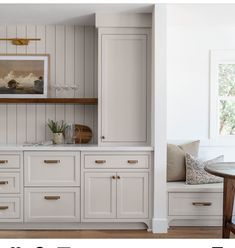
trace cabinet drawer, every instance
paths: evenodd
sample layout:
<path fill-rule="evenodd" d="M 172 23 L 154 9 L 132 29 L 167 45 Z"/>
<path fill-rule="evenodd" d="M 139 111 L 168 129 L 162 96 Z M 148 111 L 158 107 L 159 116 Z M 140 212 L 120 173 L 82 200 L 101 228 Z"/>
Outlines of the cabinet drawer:
<path fill-rule="evenodd" d="M 0 154 L 0 169 L 6 169 L 10 168 L 8 169 L 14 168 L 12 169 L 19 168 L 20 168 L 20 155 L 18 154 Z"/>
<path fill-rule="evenodd" d="M 76 222 L 80 221 L 80 187 L 76 188 L 56 188 L 51 189 L 47 188 L 29 188 L 25 189 L 25 221 L 28 222 Z"/>
<path fill-rule="evenodd" d="M 32 152 L 30 153 L 26 153 L 24 158 L 25 162 L 24 164 L 25 168 L 25 185 L 28 186 L 80 186 L 80 153 L 60 152 Z"/>
<path fill-rule="evenodd" d="M 0 193 L 20 193 L 20 177 L 19 173 L 0 173 Z"/>
<path fill-rule="evenodd" d="M 218 216 L 222 215 L 223 197 L 222 193 L 169 193 L 169 215 L 180 216 L 187 216 L 185 215 L 194 216 Z"/>
<path fill-rule="evenodd" d="M 125 154 L 127 155 L 119 154 L 114 154 L 116 155 L 110 154 L 85 154 L 84 160 L 85 164 L 85 168 L 89 168 L 93 169 L 94 168 L 106 168 L 104 169 L 113 168 L 129 168 L 127 169 L 134 168 L 148 168 L 149 166 L 149 155 L 145 154 Z"/>
<path fill-rule="evenodd" d="M 18 219 L 21 217 L 20 214 L 20 198 L 4 197 L 0 197 L 0 219 Z"/>

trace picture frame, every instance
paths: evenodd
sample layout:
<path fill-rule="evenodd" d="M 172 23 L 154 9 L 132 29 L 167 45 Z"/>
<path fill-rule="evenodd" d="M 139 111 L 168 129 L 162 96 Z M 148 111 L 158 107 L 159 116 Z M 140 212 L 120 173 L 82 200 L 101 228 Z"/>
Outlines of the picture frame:
<path fill-rule="evenodd" d="M 23 54 L 0 54 L 0 98 L 47 98 L 48 89 L 49 71 L 49 54 L 31 54 L 27 55 Z"/>

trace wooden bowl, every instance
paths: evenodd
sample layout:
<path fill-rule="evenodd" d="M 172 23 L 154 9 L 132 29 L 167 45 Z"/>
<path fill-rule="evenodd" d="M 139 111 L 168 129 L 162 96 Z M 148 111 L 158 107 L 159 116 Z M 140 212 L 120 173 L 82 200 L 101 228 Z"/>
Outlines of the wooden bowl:
<path fill-rule="evenodd" d="M 89 142 L 92 138 L 92 131 L 88 126 L 77 124 L 75 124 L 75 143 L 78 144 L 82 144 L 89 143 Z"/>

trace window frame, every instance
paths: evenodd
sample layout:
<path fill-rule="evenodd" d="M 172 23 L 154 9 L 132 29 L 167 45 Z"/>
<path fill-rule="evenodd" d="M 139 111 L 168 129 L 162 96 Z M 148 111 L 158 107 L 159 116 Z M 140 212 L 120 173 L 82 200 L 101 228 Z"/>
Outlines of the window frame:
<path fill-rule="evenodd" d="M 233 97 L 220 97 L 219 94 L 219 88 L 218 75 L 219 64 L 235 64 L 235 50 L 211 50 L 210 53 L 210 135 L 209 135 L 211 140 L 214 140 L 224 144 L 230 144 L 234 145 L 235 143 L 235 135 L 220 135 L 219 132 L 219 100 L 223 98 L 231 99 L 235 100 L 235 96 Z"/>

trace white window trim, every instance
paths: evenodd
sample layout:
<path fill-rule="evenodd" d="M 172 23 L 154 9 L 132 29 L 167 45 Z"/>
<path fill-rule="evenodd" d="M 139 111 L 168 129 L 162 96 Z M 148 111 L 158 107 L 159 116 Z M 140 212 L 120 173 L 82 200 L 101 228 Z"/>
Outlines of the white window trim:
<path fill-rule="evenodd" d="M 210 139 L 217 143 L 225 145 L 233 144 L 234 146 L 235 142 L 235 136 L 233 135 L 223 136 L 219 135 L 219 114 L 218 97 L 219 99 L 218 92 L 218 64 L 225 63 L 234 63 L 235 65 L 235 50 L 211 50 L 210 53 L 210 133 Z"/>

